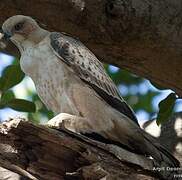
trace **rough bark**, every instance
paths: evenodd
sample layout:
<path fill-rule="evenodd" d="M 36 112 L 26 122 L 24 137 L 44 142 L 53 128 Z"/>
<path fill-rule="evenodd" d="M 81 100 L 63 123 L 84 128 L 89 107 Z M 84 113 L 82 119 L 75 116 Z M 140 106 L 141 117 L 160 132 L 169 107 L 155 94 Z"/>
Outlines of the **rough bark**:
<path fill-rule="evenodd" d="M 181 59 L 182 39 L 181 27 L 182 23 L 182 4 L 181 0 L 107 0 L 31 0 L 27 1 L 21 0 L 1 0 L 0 7 L 1 14 L 0 21 L 1 24 L 7 17 L 17 14 L 29 15 L 37 19 L 47 26 L 44 28 L 54 31 L 63 31 L 80 38 L 96 55 L 101 61 L 114 64 L 122 68 L 124 68 L 136 74 L 149 79 L 158 84 L 165 87 L 170 88 L 177 92 L 181 97 L 182 93 L 182 75 L 181 71 L 182 67 Z"/>
<path fill-rule="evenodd" d="M 21 119 L 15 119 L 0 125 L 0 166 L 8 170 L 0 169 L 1 180 L 7 176 L 7 170 L 11 171 L 29 179 L 54 180 L 59 180 L 64 179 L 69 180 L 73 179 L 74 180 L 78 179 L 81 180 L 87 179 L 88 180 L 96 180 L 100 179 L 111 180 L 120 179 L 118 180 L 127 179 L 136 179 L 141 180 L 145 179 L 150 180 L 158 179 L 159 176 L 152 171 L 146 169 L 148 161 L 142 160 L 146 163 L 144 168 L 128 161 L 120 160 L 109 150 L 107 146 L 85 138 L 81 136 L 69 132 L 64 129 L 59 130 L 51 129 L 47 127 L 39 125 L 34 125 Z M 130 154 L 125 153 L 124 158 L 129 159 Z M 15 178 L 18 177 L 11 175 Z"/>

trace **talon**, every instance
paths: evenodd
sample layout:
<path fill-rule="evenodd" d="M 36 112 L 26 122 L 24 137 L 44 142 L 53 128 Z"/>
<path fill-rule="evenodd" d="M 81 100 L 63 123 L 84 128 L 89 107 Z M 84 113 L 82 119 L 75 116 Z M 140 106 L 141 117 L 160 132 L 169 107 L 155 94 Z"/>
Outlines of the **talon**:
<path fill-rule="evenodd" d="M 61 128 L 70 130 L 70 131 L 74 132 L 76 131 L 73 124 L 74 124 L 71 119 L 68 119 L 72 116 L 67 117 L 69 116 L 66 114 L 62 114 L 61 116 L 59 115 L 55 117 L 47 122 L 48 127 L 53 128 L 53 127 L 56 128 L 61 129 Z"/>
<path fill-rule="evenodd" d="M 52 118 L 54 119 L 49 120 L 47 123 L 48 126 L 51 127 L 61 128 L 63 123 L 62 120 L 56 119 Z"/>

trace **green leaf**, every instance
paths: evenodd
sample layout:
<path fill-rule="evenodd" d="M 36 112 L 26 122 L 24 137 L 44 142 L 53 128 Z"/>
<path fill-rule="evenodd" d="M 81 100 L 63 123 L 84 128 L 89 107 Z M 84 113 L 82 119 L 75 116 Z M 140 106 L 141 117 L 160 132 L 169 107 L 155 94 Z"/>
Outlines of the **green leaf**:
<path fill-rule="evenodd" d="M 155 92 L 150 90 L 148 90 L 147 95 L 145 94 L 140 94 L 140 93 L 136 95 L 136 98 L 139 100 L 134 104 L 130 104 L 134 110 L 135 111 L 139 110 L 140 109 L 144 110 L 149 113 L 150 113 L 154 112 L 154 108 L 152 104 L 152 101 L 155 96 L 159 95 L 159 92 Z M 127 101 L 129 99 L 135 96 L 132 95 L 128 95 L 126 98 Z"/>
<path fill-rule="evenodd" d="M 3 105 L 3 107 L 9 107 L 15 110 L 25 112 L 34 112 L 36 111 L 36 107 L 34 103 L 23 99 L 13 99 L 7 102 L 2 103 L 4 104 L 0 104 L 0 106 Z"/>
<path fill-rule="evenodd" d="M 0 89 L 1 91 L 5 91 L 16 85 L 23 80 L 24 76 L 25 76 L 23 72 L 21 70 L 19 65 L 11 65 L 7 67 L 6 67 L 2 74 L 2 77 L 0 79 Z"/>
<path fill-rule="evenodd" d="M 173 111 L 175 103 L 175 102 L 177 98 L 175 93 L 172 93 L 170 94 L 163 100 L 159 103 L 159 111 L 157 119 L 157 125 L 158 125 L 168 120 L 168 119 L 171 115 Z"/>
<path fill-rule="evenodd" d="M 4 103 L 5 103 L 15 98 L 15 96 L 12 90 L 7 90 L 9 91 L 4 92 L 1 97 L 1 104 Z"/>
<path fill-rule="evenodd" d="M 126 85 L 131 85 L 135 84 L 136 85 L 142 82 L 143 80 L 142 78 L 135 76 L 137 75 L 132 74 L 127 71 L 123 69 L 118 71 L 119 72 L 113 73 L 111 73 L 109 69 L 109 65 L 105 65 L 106 70 L 108 74 L 115 83 L 117 85 L 121 84 Z"/>

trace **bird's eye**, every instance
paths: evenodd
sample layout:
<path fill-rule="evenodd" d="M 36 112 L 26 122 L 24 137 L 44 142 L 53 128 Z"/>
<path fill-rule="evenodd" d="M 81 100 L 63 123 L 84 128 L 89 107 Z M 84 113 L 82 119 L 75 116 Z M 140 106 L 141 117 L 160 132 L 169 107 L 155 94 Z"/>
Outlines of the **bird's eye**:
<path fill-rule="evenodd" d="M 19 23 L 15 25 L 14 28 L 17 32 L 18 31 L 22 29 L 24 23 Z"/>

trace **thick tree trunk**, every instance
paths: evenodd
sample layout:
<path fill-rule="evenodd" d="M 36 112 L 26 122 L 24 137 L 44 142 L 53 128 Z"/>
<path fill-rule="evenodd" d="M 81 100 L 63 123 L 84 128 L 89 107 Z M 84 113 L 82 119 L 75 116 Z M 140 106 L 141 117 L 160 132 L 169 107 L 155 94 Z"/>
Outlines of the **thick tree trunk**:
<path fill-rule="evenodd" d="M 58 130 L 52 129 L 39 125 L 34 125 L 21 119 L 14 119 L 0 125 L 0 167 L 0 176 L 1 180 L 7 179 L 10 180 L 18 180 L 19 177 L 13 173 L 17 173 L 21 176 L 29 178 L 27 179 L 52 180 L 105 180 L 116 180 L 114 179 L 123 180 L 131 179 L 146 180 L 152 180 L 159 179 L 160 176 L 152 171 L 151 160 L 146 160 L 148 159 L 121 149 L 120 160 L 118 158 L 118 154 L 112 146 L 107 145 L 93 141 L 65 130 L 65 129 Z M 13 174 L 9 172 L 11 170 Z"/>
<path fill-rule="evenodd" d="M 122 68 L 124 68 L 136 74 L 149 79 L 162 86 L 173 89 L 182 97 L 182 75 L 181 71 L 182 67 L 181 59 L 182 51 L 182 33 L 181 29 L 182 25 L 182 0 L 106 0 L 31 0 L 27 1 L 21 0 L 1 0 L 0 7 L 1 12 L 0 23 L 1 23 L 8 17 L 17 14 L 29 15 L 37 19 L 47 26 L 44 28 L 54 31 L 63 31 L 80 38 L 96 55 L 101 61 L 114 64 Z"/>

